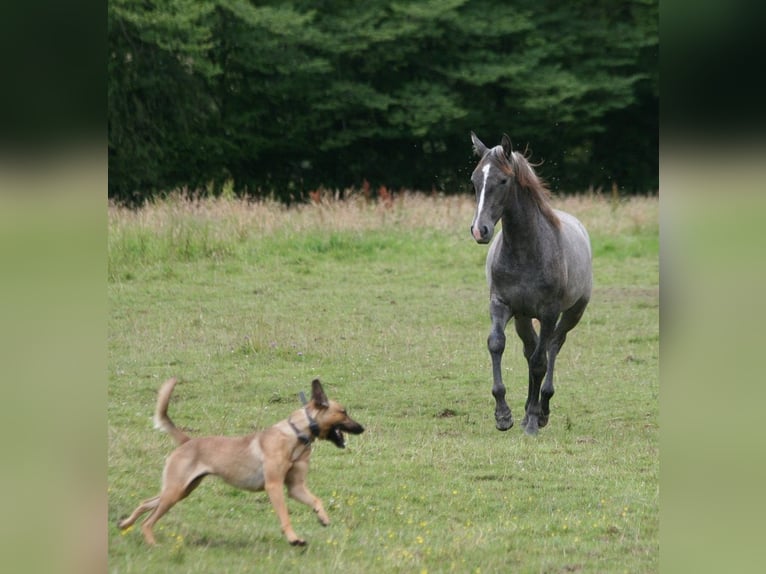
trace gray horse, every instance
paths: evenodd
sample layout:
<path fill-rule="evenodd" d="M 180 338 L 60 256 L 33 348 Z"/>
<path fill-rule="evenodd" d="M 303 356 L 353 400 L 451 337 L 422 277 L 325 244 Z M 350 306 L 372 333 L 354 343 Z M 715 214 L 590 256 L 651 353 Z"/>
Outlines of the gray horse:
<path fill-rule="evenodd" d="M 529 369 L 529 388 L 522 425 L 527 434 L 535 434 L 547 424 L 550 412 L 549 402 L 554 393 L 553 376 L 555 360 L 569 332 L 579 322 L 590 299 L 592 287 L 592 258 L 589 237 L 585 228 L 574 216 L 552 208 L 549 203 L 549 193 L 524 156 L 512 150 L 510 138 L 504 134 L 500 145 L 490 149 L 471 131 L 474 152 L 481 158 L 471 176 L 477 199 L 477 210 L 471 226 L 471 234 L 478 243 L 487 244 L 492 238 L 496 223 L 502 218 L 502 228 L 489 249 L 486 262 L 486 273 L 489 286 L 491 327 L 487 343 L 492 362 L 496 428 L 507 431 L 514 423 L 511 411 L 505 400 L 506 391 L 502 379 L 501 362 L 506 343 L 505 326 L 514 317 L 515 329 L 522 341 Z M 540 322 L 539 336 L 532 324 L 533 317 Z"/>

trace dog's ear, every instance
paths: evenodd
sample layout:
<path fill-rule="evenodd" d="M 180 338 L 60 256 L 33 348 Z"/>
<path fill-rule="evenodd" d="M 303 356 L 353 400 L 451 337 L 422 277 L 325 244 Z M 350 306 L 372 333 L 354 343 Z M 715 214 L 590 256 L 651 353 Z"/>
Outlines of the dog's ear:
<path fill-rule="evenodd" d="M 316 405 L 320 407 L 325 408 L 329 407 L 329 401 L 322 387 L 321 383 L 319 379 L 314 379 L 312 382 L 312 399 Z"/>

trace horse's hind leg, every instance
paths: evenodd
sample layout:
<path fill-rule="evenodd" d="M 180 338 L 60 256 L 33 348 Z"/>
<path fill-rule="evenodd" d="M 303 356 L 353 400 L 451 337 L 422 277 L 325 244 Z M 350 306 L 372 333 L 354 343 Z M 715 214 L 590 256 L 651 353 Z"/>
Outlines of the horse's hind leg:
<path fill-rule="evenodd" d="M 565 343 L 568 332 L 578 324 L 588 303 L 588 299 L 581 299 L 572 307 L 563 313 L 561 318 L 554 332 L 548 353 L 548 367 L 543 385 L 541 391 L 541 407 L 542 413 L 539 419 L 539 427 L 541 428 L 547 425 L 550 413 L 550 407 L 549 403 L 555 392 L 553 381 L 555 363 L 558 353 Z"/>
<path fill-rule="evenodd" d="M 517 317 L 514 317 L 515 330 L 523 343 L 523 352 L 528 364 L 533 353 L 537 347 L 538 343 L 538 336 L 533 327 L 531 319 L 527 317 Z M 526 428 L 528 421 L 527 409 L 532 398 L 532 394 L 534 386 L 534 382 L 530 368 L 528 387 L 528 396 L 525 405 L 525 415 L 522 421 L 522 427 Z"/>
<path fill-rule="evenodd" d="M 540 332 L 535 349 L 528 359 L 529 371 L 529 391 L 526 409 L 525 426 L 525 432 L 530 435 L 535 435 L 541 426 L 540 421 L 543 415 L 540 395 L 543 380 L 549 370 L 548 365 L 548 351 L 555 330 L 557 314 L 550 314 L 540 318 Z"/>
<path fill-rule="evenodd" d="M 493 373 L 493 382 L 492 393 L 496 401 L 495 416 L 497 429 L 503 431 L 510 429 L 513 425 L 513 419 L 511 411 L 505 399 L 506 390 L 502 380 L 502 372 L 501 363 L 506 341 L 505 328 L 511 317 L 511 311 L 509 307 L 492 296 L 490 302 L 490 314 L 492 325 L 487 341 L 488 350 L 491 356 Z"/>

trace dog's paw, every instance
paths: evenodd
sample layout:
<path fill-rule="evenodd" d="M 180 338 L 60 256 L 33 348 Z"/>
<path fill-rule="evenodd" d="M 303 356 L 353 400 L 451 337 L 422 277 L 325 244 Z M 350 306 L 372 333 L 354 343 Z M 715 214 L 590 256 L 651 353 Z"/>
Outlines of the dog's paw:
<path fill-rule="evenodd" d="M 319 507 L 314 509 L 315 512 L 320 523 L 324 526 L 330 525 L 330 519 L 323 507 L 320 505 Z"/>

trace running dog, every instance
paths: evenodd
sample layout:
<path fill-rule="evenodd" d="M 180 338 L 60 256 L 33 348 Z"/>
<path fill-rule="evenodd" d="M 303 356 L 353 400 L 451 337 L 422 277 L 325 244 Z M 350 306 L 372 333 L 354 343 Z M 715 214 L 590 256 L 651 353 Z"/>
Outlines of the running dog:
<path fill-rule="evenodd" d="M 350 417 L 343 406 L 327 398 L 319 379 L 313 379 L 311 400 L 302 408 L 295 411 L 287 418 L 264 430 L 240 437 L 215 436 L 192 438 L 174 425 L 167 412 L 171 394 L 178 380 L 172 377 L 162 385 L 159 391 L 154 418 L 154 427 L 169 433 L 179 446 L 167 457 L 163 473 L 162 489 L 159 495 L 141 502 L 131 515 L 119 523 L 119 529 L 129 528 L 144 512 L 153 511 L 142 525 L 143 536 L 149 545 L 156 544 L 152 526 L 174 505 L 188 496 L 207 475 L 217 475 L 232 486 L 249 491 L 266 491 L 280 521 L 282 531 L 291 545 L 305 545 L 306 541 L 298 536 L 292 528 L 284 496 L 285 485 L 289 496 L 313 508 L 321 524 L 327 526 L 330 521 L 321 501 L 305 487 L 312 444 L 315 439 L 329 440 L 341 449 L 345 447 L 344 432 L 360 435 L 365 429 Z"/>

